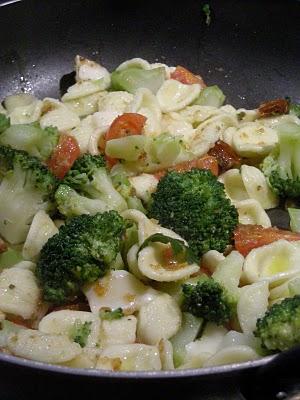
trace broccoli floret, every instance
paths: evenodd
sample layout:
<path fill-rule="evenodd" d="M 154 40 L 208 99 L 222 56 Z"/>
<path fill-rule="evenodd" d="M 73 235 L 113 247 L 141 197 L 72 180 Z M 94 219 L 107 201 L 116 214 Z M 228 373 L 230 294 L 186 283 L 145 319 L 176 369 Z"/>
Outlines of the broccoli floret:
<path fill-rule="evenodd" d="M 71 329 L 70 334 L 70 339 L 77 343 L 82 347 L 85 347 L 87 343 L 88 336 L 90 335 L 91 331 L 91 326 L 92 322 L 91 321 L 87 321 L 83 323 L 80 319 L 76 319 L 74 324 Z"/>
<path fill-rule="evenodd" d="M 150 217 L 157 219 L 161 225 L 173 230 L 180 235 L 188 242 L 189 246 L 198 257 L 212 249 L 222 252 L 231 241 L 233 231 L 238 223 L 238 215 L 237 211 L 225 194 L 223 184 L 217 181 L 216 177 L 209 171 L 198 169 L 193 169 L 190 171 L 182 173 L 171 171 L 159 181 L 156 192 L 152 194 L 152 202 L 150 206 L 149 213 Z"/>
<path fill-rule="evenodd" d="M 23 124 L 13 125 L 9 127 L 1 133 L 0 129 L 0 145 L 9 146 L 15 149 L 26 151 L 32 156 L 34 156 L 44 161 L 48 159 L 58 142 L 59 133 L 56 127 L 47 127 L 43 129 L 36 123 L 32 124 Z"/>
<path fill-rule="evenodd" d="M 0 233 L 10 244 L 16 244 L 24 242 L 34 215 L 40 210 L 50 211 L 53 206 L 52 200 L 56 186 L 56 179 L 45 166 L 43 166 L 37 158 L 29 156 L 26 152 L 12 149 L 4 146 L 0 146 Z"/>
<path fill-rule="evenodd" d="M 219 325 L 227 323 L 234 315 L 236 307 L 236 299 L 231 295 L 228 292 L 223 286 L 212 278 L 208 277 L 203 277 L 198 280 L 196 284 L 185 284 L 182 286 L 183 298 L 183 305 L 182 303 L 183 310 L 189 312 L 195 316 L 203 318 L 204 320 L 213 322 Z"/>
<path fill-rule="evenodd" d="M 281 351 L 286 350 L 295 345 L 300 344 L 300 294 L 293 297 L 284 299 L 281 303 L 274 304 L 266 313 L 263 318 L 258 319 L 254 335 L 261 339 L 262 347 L 272 352 Z"/>
<path fill-rule="evenodd" d="M 278 195 L 282 197 L 286 197 L 295 198 L 300 196 L 300 160 L 299 156 L 300 152 L 300 126 L 294 123 L 286 123 L 278 126 L 278 132 L 279 142 L 277 146 L 264 160 L 261 167 L 263 172 L 267 179 L 273 191 Z"/>
<path fill-rule="evenodd" d="M 115 210 L 120 212 L 128 208 L 124 199 L 113 186 L 111 179 L 105 165 L 105 161 L 102 155 L 95 156 L 86 154 L 77 159 L 63 180 L 62 184 L 68 186 L 68 190 L 73 189 L 72 198 L 68 199 L 66 196 L 66 186 L 56 194 L 56 199 L 58 203 L 58 207 L 61 213 L 69 217 L 79 215 L 85 210 L 86 213 L 93 214 L 97 211 L 102 212 L 106 210 Z M 78 195 L 76 198 L 75 190 Z"/>
<path fill-rule="evenodd" d="M 126 228 L 126 224 L 122 217 L 115 211 L 110 211 L 102 214 L 98 213 L 93 216 L 87 215 L 81 215 L 73 218 L 65 225 L 60 228 L 59 233 L 50 238 L 41 250 L 36 272 L 42 288 L 45 300 L 51 303 L 60 304 L 73 300 L 80 294 L 80 290 L 83 285 L 94 281 L 105 274 L 110 265 L 115 259 L 120 250 L 121 238 Z"/>

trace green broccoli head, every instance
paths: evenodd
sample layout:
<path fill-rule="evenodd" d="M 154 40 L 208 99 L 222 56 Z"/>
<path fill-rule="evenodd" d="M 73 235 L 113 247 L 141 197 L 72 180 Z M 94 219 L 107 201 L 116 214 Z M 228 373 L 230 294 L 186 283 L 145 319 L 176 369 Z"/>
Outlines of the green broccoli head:
<path fill-rule="evenodd" d="M 263 172 L 267 179 L 269 184 L 274 192 L 281 197 L 286 197 L 295 198 L 300 196 L 300 126 L 294 123 L 286 123 L 278 126 L 278 132 L 279 142 L 277 146 L 264 160 L 261 166 Z"/>
<path fill-rule="evenodd" d="M 60 212 L 68 216 L 74 216 L 79 214 L 78 208 L 82 208 L 82 202 L 85 203 L 84 207 L 89 214 L 94 214 L 95 212 L 96 202 L 92 202 L 88 200 L 97 200 L 99 207 L 98 212 L 102 212 L 105 210 L 115 210 L 120 212 L 128 208 L 125 200 L 114 187 L 109 174 L 105 166 L 105 161 L 102 155 L 94 155 L 85 154 L 78 159 L 77 159 L 61 183 L 78 192 L 82 199 L 78 198 L 74 203 L 70 204 L 70 202 L 65 203 L 60 193 L 55 197 L 58 199 Z M 81 202 L 78 207 L 77 202 Z M 73 197 L 74 200 L 75 193 Z"/>
<path fill-rule="evenodd" d="M 236 307 L 236 299 L 228 293 L 228 291 L 219 283 L 212 278 L 208 277 L 203 277 L 195 284 L 185 284 L 182 286 L 183 298 L 183 310 L 192 314 L 197 317 L 201 317 L 207 321 L 213 322 L 219 325 L 225 324 L 234 316 Z"/>
<path fill-rule="evenodd" d="M 52 303 L 59 304 L 74 300 L 78 296 L 83 285 L 94 281 L 105 274 L 110 265 L 115 259 L 120 250 L 121 238 L 126 228 L 126 222 L 116 211 L 110 211 L 102 214 L 98 213 L 93 216 L 87 215 L 81 215 L 73 218 L 65 225 L 60 228 L 59 233 L 50 238 L 41 250 L 40 257 L 37 266 L 36 273 L 43 291 L 45 300 Z"/>
<path fill-rule="evenodd" d="M 30 225 L 35 214 L 40 210 L 51 211 L 53 206 L 53 197 L 56 186 L 56 179 L 45 166 L 43 166 L 37 158 L 29 156 L 26 152 L 12 149 L 4 146 L 0 146 L 0 233 L 10 244 L 17 244 L 25 241 Z"/>
<path fill-rule="evenodd" d="M 193 169 L 190 171 L 182 173 L 173 171 L 164 176 L 158 184 L 156 192 L 152 196 L 152 202 L 150 206 L 149 213 L 150 217 L 157 219 L 162 226 L 172 229 L 186 240 L 196 255 L 200 256 L 209 250 L 213 249 L 222 252 L 231 241 L 234 229 L 238 223 L 238 215 L 237 211 L 225 194 L 223 184 L 217 181 L 216 177 L 209 171 L 198 169 Z"/>
<path fill-rule="evenodd" d="M 36 123 L 32 124 L 25 124 L 11 125 L 0 134 L 0 145 L 9 146 L 14 149 L 26 151 L 27 153 L 44 161 L 47 160 L 58 143 L 59 135 L 57 128 L 53 127 L 48 127 L 43 129 Z"/>
<path fill-rule="evenodd" d="M 293 346 L 300 344 L 300 295 L 293 296 L 295 297 L 285 299 L 281 302 L 273 305 L 266 313 L 263 318 L 258 319 L 254 335 L 262 340 L 262 347 L 272 352 L 283 351 L 288 349 Z"/>

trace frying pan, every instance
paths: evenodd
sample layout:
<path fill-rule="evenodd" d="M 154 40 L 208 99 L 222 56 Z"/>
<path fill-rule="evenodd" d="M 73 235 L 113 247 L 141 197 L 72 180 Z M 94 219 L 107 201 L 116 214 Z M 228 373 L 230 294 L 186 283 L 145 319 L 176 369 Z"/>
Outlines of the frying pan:
<path fill-rule="evenodd" d="M 46 96 L 57 97 L 64 91 L 70 80 L 74 56 L 78 54 L 99 61 L 111 71 L 124 60 L 135 57 L 141 57 L 153 62 L 163 62 L 169 65 L 182 65 L 201 75 L 207 83 L 219 85 L 227 95 L 227 102 L 237 107 L 254 108 L 262 101 L 289 95 L 294 101 L 300 102 L 300 37 L 299 32 L 300 2 L 293 0 L 245 0 L 209 1 L 212 12 L 212 22 L 207 26 L 202 8 L 206 1 L 188 0 L 178 2 L 150 0 L 146 1 L 129 0 L 121 2 L 113 0 L 59 0 L 43 1 L 25 0 L 21 1 L 6 1 L 0 9 L 0 68 L 1 74 L 0 97 L 19 92 L 32 93 L 41 98 Z M 154 372 L 111 372 L 96 370 L 81 370 L 43 364 L 17 358 L 0 353 L 0 388 L 7 398 L 53 398 L 53 393 L 59 397 L 62 383 L 68 394 L 96 398 L 100 395 L 99 388 L 109 388 L 111 397 L 133 398 L 136 393 L 141 397 L 155 396 L 159 398 L 214 398 L 231 399 L 270 398 L 280 391 L 290 391 L 300 380 L 296 366 L 300 353 L 298 348 L 277 356 L 271 356 L 253 362 L 201 369 Z M 280 213 L 280 222 L 275 212 L 273 224 L 285 225 Z M 245 397 L 233 390 L 237 383 Z"/>

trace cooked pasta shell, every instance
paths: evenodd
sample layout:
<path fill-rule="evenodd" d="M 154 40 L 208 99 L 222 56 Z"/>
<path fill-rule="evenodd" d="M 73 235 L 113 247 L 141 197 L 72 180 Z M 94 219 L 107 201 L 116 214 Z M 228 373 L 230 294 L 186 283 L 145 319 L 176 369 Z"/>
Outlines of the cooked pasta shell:
<path fill-rule="evenodd" d="M 162 366 L 158 349 L 156 346 L 151 346 L 143 344 L 133 343 L 135 344 L 112 345 L 107 347 L 103 350 L 101 354 L 101 358 L 118 359 L 122 362 L 119 368 L 122 371 L 161 370 Z"/>
<path fill-rule="evenodd" d="M 135 94 L 133 100 L 128 109 L 129 112 L 138 113 L 147 117 L 145 125 L 143 129 L 145 135 L 156 136 L 161 133 L 161 117 L 162 113 L 157 99 L 153 93 L 149 89 L 145 88 L 138 88 Z"/>
<path fill-rule="evenodd" d="M 72 329 L 74 329 L 74 325 L 79 322 L 83 324 L 90 321 L 90 332 L 87 337 L 86 346 L 90 347 L 94 347 L 99 344 L 100 326 L 100 320 L 97 315 L 90 312 L 70 310 L 58 310 L 60 311 L 55 311 L 48 314 L 40 321 L 38 328 L 41 332 L 48 334 L 64 335 L 69 336 L 72 334 Z"/>
<path fill-rule="evenodd" d="M 87 81 L 92 81 L 102 79 L 106 82 L 107 88 L 110 83 L 110 75 L 106 68 L 95 62 L 81 56 L 77 55 L 75 58 L 76 82 Z"/>
<path fill-rule="evenodd" d="M 145 173 L 140 174 L 140 175 L 128 178 L 131 184 L 135 190 L 136 196 L 142 200 L 147 203 L 150 199 L 151 198 L 151 194 L 156 190 L 158 182 L 158 180 L 154 175 Z"/>
<path fill-rule="evenodd" d="M 252 166 L 246 165 L 242 165 L 241 170 L 241 177 L 243 181 L 246 190 L 248 194 L 249 198 L 257 200 L 261 205 L 264 209 L 268 209 L 277 207 L 279 203 L 279 199 L 272 191 L 267 183 L 266 179 L 263 173 L 257 168 Z"/>
<path fill-rule="evenodd" d="M 156 96 L 161 109 L 164 112 L 176 111 L 180 110 L 189 105 L 197 98 L 201 90 L 201 86 L 198 84 L 187 85 L 173 79 L 169 79 L 164 82 L 158 91 Z"/>
<path fill-rule="evenodd" d="M 225 256 L 221 253 L 215 250 L 209 250 L 208 252 L 203 255 L 201 261 L 201 265 L 203 265 L 212 273 L 215 271 L 218 264 L 225 259 Z"/>
<path fill-rule="evenodd" d="M 165 339 L 161 339 L 158 345 L 159 352 L 162 366 L 163 371 L 164 370 L 172 370 L 174 369 L 173 352 L 173 348 L 172 344 L 169 340 Z"/>
<path fill-rule="evenodd" d="M 66 336 L 45 334 L 36 330 L 26 329 L 22 329 L 8 338 L 8 348 L 14 355 L 32 360 L 49 363 L 62 363 L 73 359 L 81 353 L 81 348 L 78 344 L 73 342 Z"/>
<path fill-rule="evenodd" d="M 169 295 L 165 293 L 158 296 L 148 303 L 142 306 L 139 311 L 138 318 L 137 333 L 138 341 L 147 344 L 155 345 L 162 339 L 168 339 L 176 334 L 181 325 L 181 312 L 179 307 L 175 300 Z"/>
<path fill-rule="evenodd" d="M 239 216 L 239 223 L 244 224 L 254 224 L 261 225 L 266 228 L 271 227 L 271 221 L 268 215 L 264 209 L 258 201 L 254 199 L 246 199 L 248 200 L 243 200 L 235 203 Z"/>
<path fill-rule="evenodd" d="M 113 310 L 117 308 L 121 307 L 126 314 L 132 314 L 144 304 L 150 302 L 153 298 L 157 296 L 159 292 L 145 285 L 134 276 L 127 271 L 123 270 L 115 270 L 117 271 L 112 271 L 104 277 L 92 284 L 87 286 L 84 291 L 89 303 L 92 313 L 98 313 L 103 308 L 109 308 Z"/>
<path fill-rule="evenodd" d="M 300 272 L 300 253 L 299 248 L 290 242 L 283 240 L 279 240 L 270 244 L 251 250 L 249 254 L 246 256 L 243 268 L 243 278 L 246 282 L 251 283 L 257 282 L 261 280 L 266 280 L 273 286 L 278 285 L 290 277 L 294 276 Z"/>
<path fill-rule="evenodd" d="M 123 69 L 133 68 L 150 69 L 150 65 L 148 61 L 144 59 L 140 58 L 135 58 L 127 60 L 119 65 L 116 69 L 118 71 L 125 70 Z"/>
<path fill-rule="evenodd" d="M 219 176 L 218 179 L 220 182 L 224 184 L 225 193 L 233 203 L 240 202 L 240 201 L 247 200 L 249 197 L 247 192 L 243 181 L 239 170 L 237 169 L 230 169 L 224 173 Z"/>
<path fill-rule="evenodd" d="M 101 326 L 100 339 L 101 337 L 101 347 L 105 347 L 109 345 L 123 344 L 127 344 L 134 343 L 136 340 L 137 318 L 132 315 L 128 316 L 125 316 L 119 319 L 113 320 L 103 320 Z"/>
<path fill-rule="evenodd" d="M 20 316 L 25 319 L 33 319 L 38 312 L 41 299 L 41 292 L 34 273 L 23 263 L 2 271 L 0 275 L 0 310 L 6 313 Z"/>
<path fill-rule="evenodd" d="M 39 255 L 40 251 L 47 241 L 59 231 L 52 220 L 46 212 L 40 209 L 35 215 L 32 222 L 26 239 L 22 251 L 22 255 L 25 260 L 30 260 L 35 261 Z"/>
<path fill-rule="evenodd" d="M 70 135 L 75 137 L 79 146 L 81 154 L 87 153 L 89 149 L 89 144 L 91 136 L 93 135 L 97 128 L 97 127 L 94 122 L 93 116 L 89 115 L 81 120 L 80 125 L 73 129 L 69 132 Z"/>
<path fill-rule="evenodd" d="M 269 286 L 267 281 L 261 281 L 242 287 L 240 291 L 240 294 L 237 306 L 237 314 L 240 326 L 243 332 L 247 334 L 251 333 L 255 330 L 257 319 L 263 317 L 268 308 Z"/>
<path fill-rule="evenodd" d="M 49 98 L 45 98 L 43 101 L 42 112 L 43 114 L 39 121 L 42 128 L 44 128 L 48 126 L 52 126 L 56 127 L 60 131 L 65 131 L 70 130 L 80 125 L 80 119 L 77 114 L 72 111 L 64 104 L 55 99 Z"/>
<path fill-rule="evenodd" d="M 227 364 L 240 363 L 248 361 L 252 361 L 260 358 L 258 354 L 257 354 L 255 350 L 248 346 L 242 345 L 235 346 L 230 346 L 220 350 L 213 356 L 203 363 L 203 367 L 210 367 L 214 366 Z"/>

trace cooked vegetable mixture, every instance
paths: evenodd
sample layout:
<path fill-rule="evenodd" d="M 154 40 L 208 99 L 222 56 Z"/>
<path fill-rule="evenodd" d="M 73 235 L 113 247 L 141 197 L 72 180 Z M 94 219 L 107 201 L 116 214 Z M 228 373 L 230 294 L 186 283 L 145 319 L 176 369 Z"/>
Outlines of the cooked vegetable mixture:
<path fill-rule="evenodd" d="M 224 104 L 225 96 L 218 86 L 207 86 L 201 77 L 181 66 L 173 67 L 136 58 L 123 63 L 111 73 L 98 63 L 76 55 L 75 61 L 76 81 L 59 100 L 51 98 L 40 100 L 29 94 L 11 95 L 5 98 L 0 110 L 0 347 L 6 353 L 37 361 L 72 367 L 120 371 L 189 369 L 253 360 L 300 344 L 300 207 L 300 107 L 287 98 L 266 101 L 253 110 L 239 109 Z M 266 210 L 278 208 L 290 216 L 290 231 L 273 226 Z"/>

